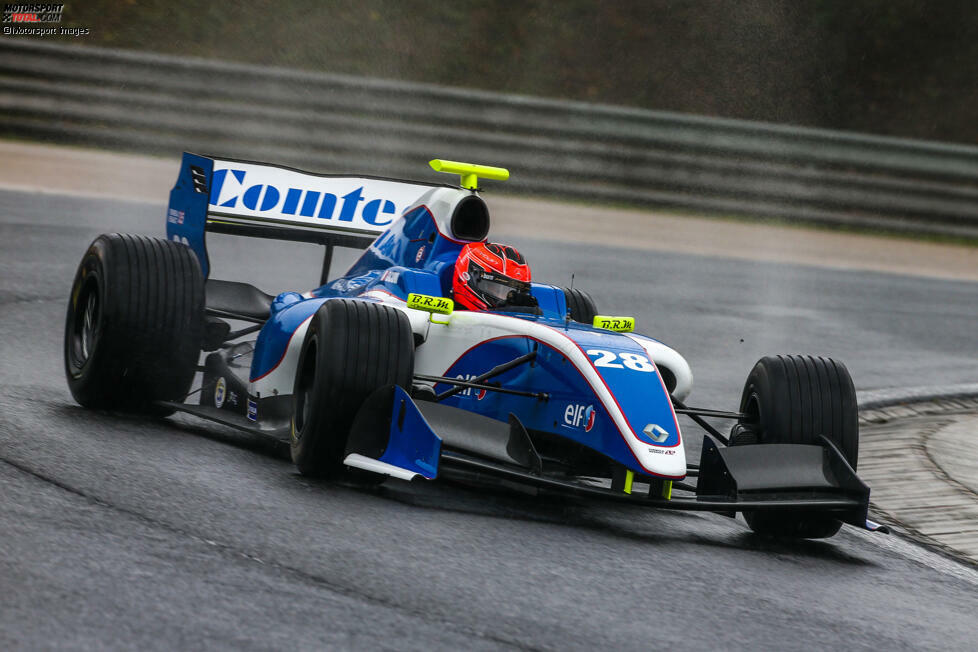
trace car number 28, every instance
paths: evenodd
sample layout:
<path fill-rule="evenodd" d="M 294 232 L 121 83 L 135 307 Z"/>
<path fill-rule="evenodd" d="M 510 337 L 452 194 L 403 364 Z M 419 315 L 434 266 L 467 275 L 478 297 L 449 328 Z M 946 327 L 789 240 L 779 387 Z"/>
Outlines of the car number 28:
<path fill-rule="evenodd" d="M 626 368 L 636 371 L 645 372 L 654 372 L 654 366 L 646 356 L 629 352 L 618 353 L 597 349 L 590 349 L 586 351 L 588 356 L 597 356 L 594 362 L 594 367 L 619 368 L 617 369 Z"/>

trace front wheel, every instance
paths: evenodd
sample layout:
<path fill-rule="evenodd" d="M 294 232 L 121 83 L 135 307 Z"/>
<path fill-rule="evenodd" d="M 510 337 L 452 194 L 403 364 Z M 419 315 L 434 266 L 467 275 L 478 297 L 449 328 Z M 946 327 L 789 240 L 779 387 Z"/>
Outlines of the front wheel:
<path fill-rule="evenodd" d="M 563 288 L 568 314 L 571 320 L 589 325 L 593 323 L 594 318 L 598 313 L 596 306 L 591 296 L 587 293 L 578 289 L 573 289 Z"/>
<path fill-rule="evenodd" d="M 411 388 L 414 360 L 413 334 L 407 315 L 396 308 L 362 300 L 332 299 L 323 303 L 310 322 L 299 359 L 294 387 L 291 451 L 293 460 L 301 474 L 331 478 L 352 477 L 342 465 L 348 435 L 354 419 L 367 397 L 380 387 L 396 384 L 407 390 Z"/>
<path fill-rule="evenodd" d="M 792 444 L 821 445 L 820 436 L 824 436 L 836 445 L 853 469 L 857 467 L 858 449 L 858 413 L 854 386 L 848 371 L 843 364 L 830 358 L 801 355 L 781 355 L 762 358 L 755 364 L 746 381 L 739 409 L 749 417 L 733 428 L 730 445 L 783 443 Z M 842 524 L 839 520 L 825 514 L 800 511 L 770 512 L 744 511 L 744 518 L 753 531 L 763 535 L 790 538 L 827 538 L 837 533 Z"/>

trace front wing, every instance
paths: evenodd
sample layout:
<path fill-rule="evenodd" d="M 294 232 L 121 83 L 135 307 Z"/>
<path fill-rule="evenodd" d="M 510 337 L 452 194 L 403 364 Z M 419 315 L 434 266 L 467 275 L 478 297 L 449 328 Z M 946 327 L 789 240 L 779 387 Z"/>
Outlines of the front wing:
<path fill-rule="evenodd" d="M 433 403 L 416 403 L 401 387 L 391 386 L 376 391 L 361 408 L 349 436 L 345 461 L 346 465 L 403 479 L 444 477 L 470 482 L 521 486 L 538 491 L 679 510 L 716 512 L 731 516 L 744 511 L 786 510 L 825 513 L 844 522 L 875 531 L 882 528 L 868 520 L 869 490 L 832 443 L 825 439 L 822 446 L 778 444 L 719 447 L 708 435 L 704 440 L 700 464 L 690 468 L 689 475 L 699 477 L 695 486 L 629 473 L 622 479 L 605 480 L 544 473 L 542 462 L 520 420 L 513 414 L 507 424 L 459 409 Z"/>

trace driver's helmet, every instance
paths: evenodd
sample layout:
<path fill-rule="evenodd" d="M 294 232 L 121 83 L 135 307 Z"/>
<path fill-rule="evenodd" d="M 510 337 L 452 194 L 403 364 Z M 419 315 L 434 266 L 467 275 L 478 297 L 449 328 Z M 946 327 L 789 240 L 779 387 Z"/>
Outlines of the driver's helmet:
<path fill-rule="evenodd" d="M 489 310 L 507 305 L 522 305 L 530 295 L 531 272 L 522 255 L 514 248 L 510 246 L 487 242 L 466 244 L 460 252 L 455 267 L 453 281 L 454 302 L 469 310 Z"/>

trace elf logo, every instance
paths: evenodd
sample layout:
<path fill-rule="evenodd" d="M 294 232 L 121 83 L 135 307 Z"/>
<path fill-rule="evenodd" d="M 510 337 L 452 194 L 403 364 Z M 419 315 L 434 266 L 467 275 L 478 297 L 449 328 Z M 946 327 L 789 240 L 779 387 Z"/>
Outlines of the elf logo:
<path fill-rule="evenodd" d="M 474 397 L 481 401 L 486 395 L 486 389 L 467 388 L 460 392 L 459 391 L 459 396 Z M 455 377 L 459 380 L 470 382 L 476 379 L 476 375 L 469 374 L 463 375 L 460 374 Z"/>
<path fill-rule="evenodd" d="M 565 410 L 564 415 L 564 424 L 571 427 L 578 428 L 583 427 L 585 432 L 590 432 L 594 426 L 596 415 L 596 411 L 592 405 L 573 404 L 569 404 Z"/>

